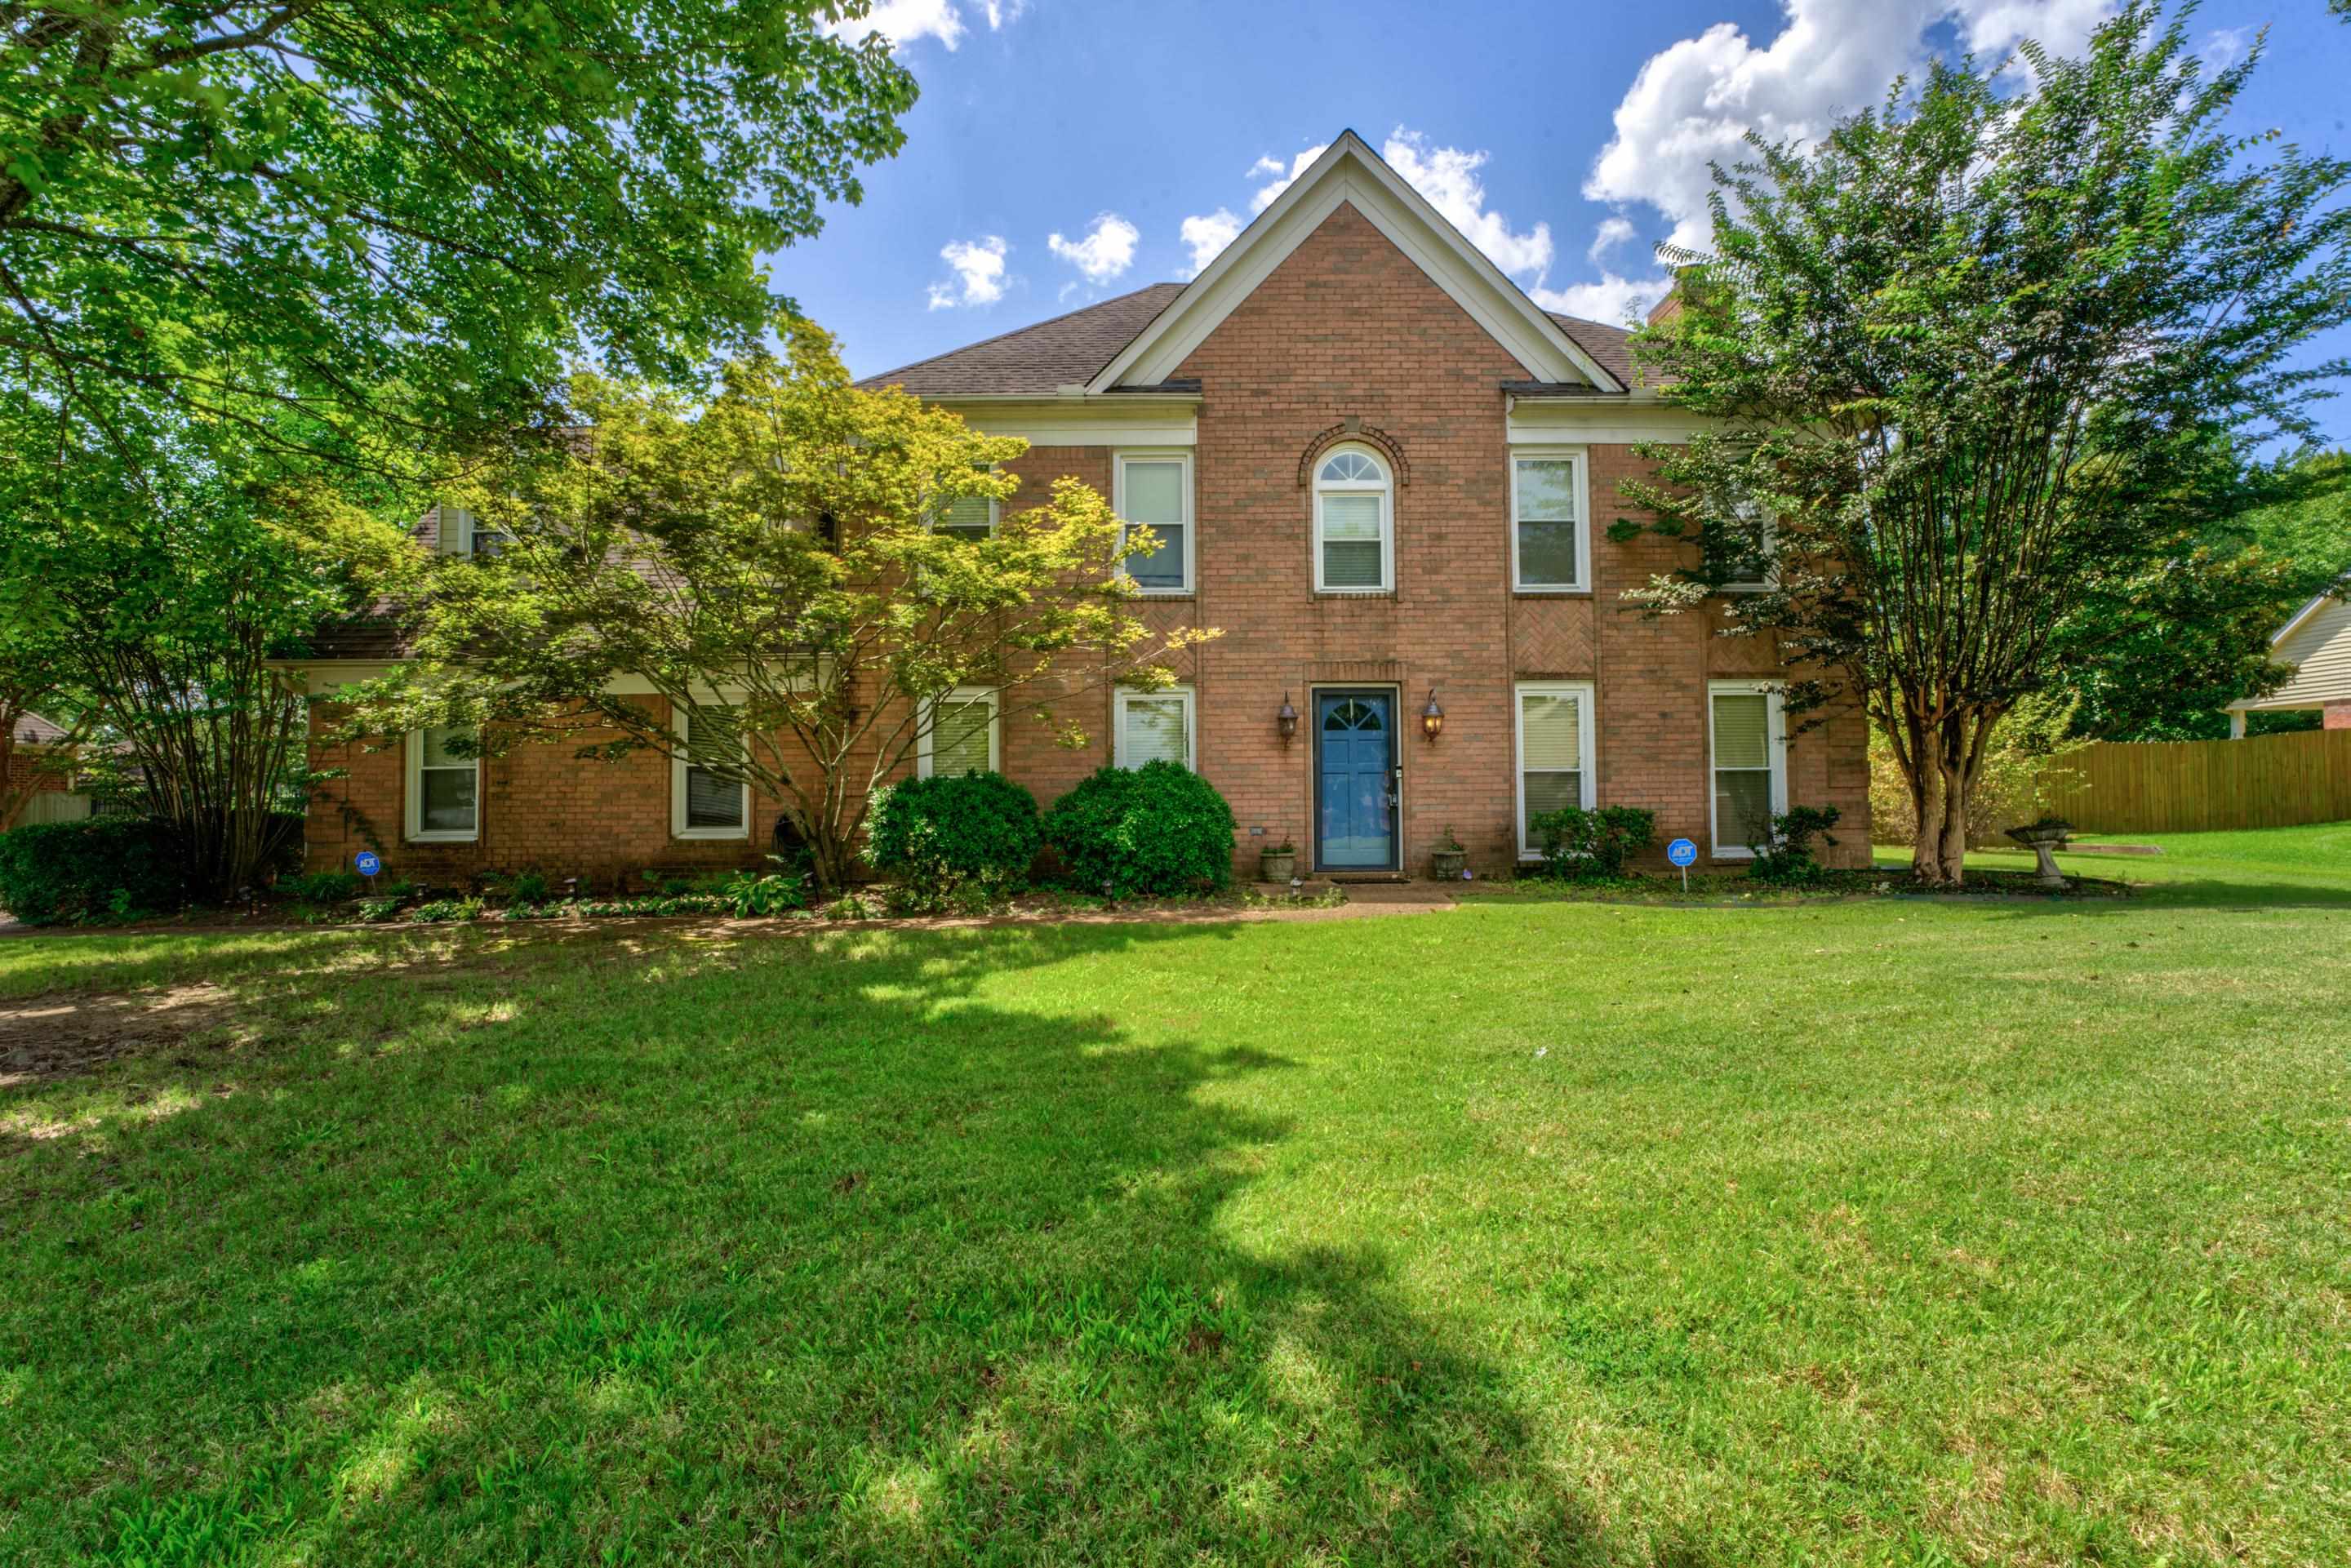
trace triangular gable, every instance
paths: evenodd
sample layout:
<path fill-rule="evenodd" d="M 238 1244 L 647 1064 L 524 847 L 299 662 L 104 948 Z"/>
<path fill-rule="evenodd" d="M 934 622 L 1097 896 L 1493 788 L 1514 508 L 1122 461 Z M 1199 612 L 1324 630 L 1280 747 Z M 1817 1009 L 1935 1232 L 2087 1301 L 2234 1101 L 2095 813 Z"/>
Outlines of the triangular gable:
<path fill-rule="evenodd" d="M 1098 393 L 1121 385 L 1156 384 L 1173 378 L 1194 350 L 1342 204 L 1352 204 L 1517 361 L 1531 382 L 1584 384 L 1613 393 L 1626 390 L 1352 131 L 1347 131 L 1302 173 L 1088 385 Z"/>

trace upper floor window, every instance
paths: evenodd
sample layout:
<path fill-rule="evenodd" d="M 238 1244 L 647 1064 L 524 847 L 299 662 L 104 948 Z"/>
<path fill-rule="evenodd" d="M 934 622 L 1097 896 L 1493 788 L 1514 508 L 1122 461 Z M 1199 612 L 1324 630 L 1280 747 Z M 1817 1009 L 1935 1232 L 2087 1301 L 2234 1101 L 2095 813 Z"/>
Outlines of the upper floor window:
<path fill-rule="evenodd" d="M 1314 489 L 1315 586 L 1319 591 L 1385 591 L 1393 588 L 1393 526 L 1392 485 L 1387 468 L 1374 454 L 1361 448 L 1343 447 L 1324 457 L 1317 470 Z"/>
<path fill-rule="evenodd" d="M 1771 588 L 1771 556 L 1774 539 L 1769 513 L 1762 504 L 1751 498 L 1742 498 L 1731 504 L 1729 517 L 1708 531 L 1707 543 L 1708 575 L 1717 580 L 1721 592 L 1755 592 Z"/>
<path fill-rule="evenodd" d="M 933 528 L 935 532 L 967 539 L 985 539 L 993 534 L 998 522 L 999 504 L 995 498 L 984 496 L 967 496 L 951 500 L 938 508 L 933 518 Z M 979 465 L 978 472 L 991 472 L 986 465 Z"/>
<path fill-rule="evenodd" d="M 1191 472 L 1189 456 L 1181 453 L 1119 453 L 1114 459 L 1113 511 L 1127 523 L 1147 525 L 1156 538 L 1152 551 L 1127 556 L 1122 570 L 1142 591 L 1162 593 L 1186 593 L 1193 590 L 1193 543 L 1191 523 Z"/>
<path fill-rule="evenodd" d="M 1520 591 L 1583 591 L 1590 587 L 1584 568 L 1588 553 L 1584 511 L 1584 458 L 1580 452 L 1520 453 L 1513 456 L 1512 493 L 1514 584 Z"/>
<path fill-rule="evenodd" d="M 499 554 L 507 539 L 507 535 L 494 525 L 485 524 L 467 508 L 445 504 L 439 508 L 438 547 L 443 553 L 491 559 Z"/>

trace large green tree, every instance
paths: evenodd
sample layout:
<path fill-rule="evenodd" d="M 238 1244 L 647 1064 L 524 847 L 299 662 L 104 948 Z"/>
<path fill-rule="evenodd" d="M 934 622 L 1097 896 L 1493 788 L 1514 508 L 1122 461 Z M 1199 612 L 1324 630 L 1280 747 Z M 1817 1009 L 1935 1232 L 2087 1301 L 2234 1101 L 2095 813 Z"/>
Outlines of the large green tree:
<path fill-rule="evenodd" d="M 1027 449 L 1020 438 L 988 436 L 901 392 L 856 389 L 822 330 L 788 323 L 786 360 L 758 350 L 732 361 L 705 399 L 598 375 L 579 377 L 571 398 L 586 426 L 483 460 L 449 495 L 500 541 L 495 556 L 414 557 L 387 591 L 413 619 L 415 658 L 385 678 L 350 688 L 352 733 L 393 736 L 425 725 L 463 727 L 491 754 L 527 743 L 570 742 L 587 760 L 649 751 L 696 764 L 778 801 L 828 887 L 847 879 L 870 798 L 953 713 L 957 687 L 992 690 L 998 725 L 1044 721 L 1069 745 L 1087 738 L 1060 703 L 1116 683 L 1150 689 L 1175 680 L 1175 660 L 1213 631 L 1155 632 L 1134 612 L 1123 559 L 1157 546 L 1148 528 L 1124 527 L 1097 491 L 1064 478 L 1037 505 L 1013 507 L 1017 480 L 997 469 Z"/>
<path fill-rule="evenodd" d="M 852 45 L 822 25 L 862 0 L 51 0 L 0 7 L 0 376 L 68 419 L 87 420 L 126 460 L 142 449 L 123 429 L 118 394 L 244 424 L 254 440 L 307 442 L 388 465 L 465 434 L 526 419 L 583 349 L 611 371 L 675 381 L 694 374 L 710 352 L 755 340 L 778 307 L 757 257 L 818 231 L 821 202 L 859 197 L 858 166 L 894 152 L 915 87 L 879 37 Z"/>
<path fill-rule="evenodd" d="M 2061 59 L 2027 46 L 2020 67 L 1939 66 L 1808 147 L 1755 142 L 1753 162 L 1718 172 L 1711 249 L 1677 254 L 1683 308 L 1640 336 L 1637 353 L 1669 401 L 1717 421 L 1709 434 L 1653 450 L 1660 482 L 1629 487 L 1650 528 L 1697 541 L 1691 570 L 1638 592 L 1657 611 L 1691 610 L 1729 581 L 1761 573 L 1762 590 L 1727 599 L 1729 631 L 1778 637 L 1792 712 L 1856 696 L 1890 739 L 1915 803 L 1914 871 L 1930 883 L 1961 880 L 1969 790 L 1998 725 L 2024 697 L 2059 684 L 2083 606 L 2167 562 L 2192 571 L 2195 538 L 2229 504 L 2211 476 L 2239 474 L 2253 443 L 2309 431 L 2305 405 L 2345 365 L 2301 356 L 2312 338 L 2351 319 L 2351 165 L 2233 134 L 2223 122 L 2260 56 L 2208 74 L 2179 22 L 2142 3 L 2101 26 L 2083 59 Z"/>

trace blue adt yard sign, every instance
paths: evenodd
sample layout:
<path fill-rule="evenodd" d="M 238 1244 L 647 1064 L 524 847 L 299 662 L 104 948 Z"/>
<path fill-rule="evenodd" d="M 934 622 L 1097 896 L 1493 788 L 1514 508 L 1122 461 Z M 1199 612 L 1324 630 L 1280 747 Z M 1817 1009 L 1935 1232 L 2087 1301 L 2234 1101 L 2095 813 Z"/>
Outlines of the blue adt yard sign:
<path fill-rule="evenodd" d="M 1698 852 L 1695 843 L 1687 838 L 1677 838 L 1667 845 L 1667 853 L 1669 862 L 1681 869 L 1684 892 L 1687 892 L 1687 868 L 1696 861 Z"/>
<path fill-rule="evenodd" d="M 381 872 L 381 862 L 379 857 L 371 852 L 361 852 L 355 857 L 354 865 L 360 874 L 371 878 Z"/>

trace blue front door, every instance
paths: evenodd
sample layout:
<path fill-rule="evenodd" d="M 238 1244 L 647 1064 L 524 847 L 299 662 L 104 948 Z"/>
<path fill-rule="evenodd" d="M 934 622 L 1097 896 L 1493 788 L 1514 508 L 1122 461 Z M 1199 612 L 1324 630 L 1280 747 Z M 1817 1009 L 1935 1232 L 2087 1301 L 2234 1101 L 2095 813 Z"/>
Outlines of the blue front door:
<path fill-rule="evenodd" d="M 1383 692 L 1324 692 L 1316 701 L 1318 867 L 1331 870 L 1384 870 L 1395 868 L 1393 694 Z"/>

